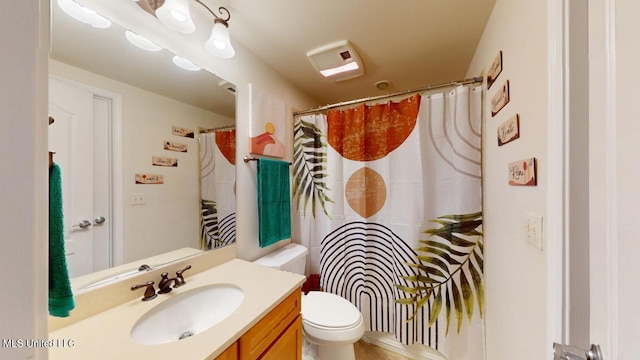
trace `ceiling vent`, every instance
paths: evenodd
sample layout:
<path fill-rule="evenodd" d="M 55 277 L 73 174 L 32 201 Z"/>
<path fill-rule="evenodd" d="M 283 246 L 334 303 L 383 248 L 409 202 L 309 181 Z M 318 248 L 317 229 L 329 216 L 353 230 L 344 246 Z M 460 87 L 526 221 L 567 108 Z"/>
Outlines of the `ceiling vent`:
<path fill-rule="evenodd" d="M 325 77 L 337 82 L 361 76 L 364 74 L 364 67 L 359 56 L 351 44 L 345 40 L 323 46 L 307 52 L 307 56 L 315 69 Z"/>
<path fill-rule="evenodd" d="M 234 95 L 236 94 L 236 89 L 235 85 L 227 81 L 223 80 L 219 82 L 218 85 L 223 88 L 230 93 Z"/>

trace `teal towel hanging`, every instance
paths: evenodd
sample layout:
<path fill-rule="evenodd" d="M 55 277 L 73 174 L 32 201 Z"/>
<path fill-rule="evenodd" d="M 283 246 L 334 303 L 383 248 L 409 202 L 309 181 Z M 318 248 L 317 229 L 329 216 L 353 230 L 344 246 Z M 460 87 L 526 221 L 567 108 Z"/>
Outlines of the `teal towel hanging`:
<path fill-rule="evenodd" d="M 64 241 L 63 211 L 62 194 L 62 182 L 61 171 L 57 163 L 53 163 L 49 171 L 49 282 L 49 311 L 50 315 L 58 317 L 65 317 L 69 316 L 69 311 L 75 307 L 75 303 L 73 298 L 66 261 L 66 257 Z"/>
<path fill-rule="evenodd" d="M 265 159 L 259 159 L 257 169 L 257 183 L 258 203 L 259 225 L 259 247 L 265 247 L 271 245 L 281 240 L 291 238 L 291 211 L 290 198 L 289 163 L 284 161 Z"/>

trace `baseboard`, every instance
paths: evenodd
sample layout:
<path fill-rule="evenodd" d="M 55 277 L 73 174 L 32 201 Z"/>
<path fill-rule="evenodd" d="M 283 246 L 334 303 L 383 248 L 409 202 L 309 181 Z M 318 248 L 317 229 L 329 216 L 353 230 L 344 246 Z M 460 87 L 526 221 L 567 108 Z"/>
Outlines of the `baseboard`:
<path fill-rule="evenodd" d="M 361 340 L 380 347 L 413 360 L 448 360 L 440 352 L 425 345 L 420 344 L 408 345 L 404 345 L 393 338 L 390 334 L 381 332 L 366 332 Z"/>

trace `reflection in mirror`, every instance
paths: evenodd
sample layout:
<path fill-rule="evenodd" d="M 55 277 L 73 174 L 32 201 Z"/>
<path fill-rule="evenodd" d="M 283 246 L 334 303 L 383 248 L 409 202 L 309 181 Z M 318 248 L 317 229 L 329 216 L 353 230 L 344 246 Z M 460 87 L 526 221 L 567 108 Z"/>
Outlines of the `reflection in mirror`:
<path fill-rule="evenodd" d="M 203 248 L 208 249 L 216 248 L 235 243 L 235 173 L 235 149 L 236 139 L 235 126 L 224 126 L 208 129 L 202 129 L 199 137 L 200 151 L 200 169 L 201 207 L 202 215 L 201 220 Z"/>
<path fill-rule="evenodd" d="M 235 223 L 235 194 L 227 189 L 216 191 L 215 210 L 218 214 L 215 237 L 203 239 L 201 213 L 199 143 L 195 137 L 197 130 L 231 126 L 235 123 L 235 97 L 233 85 L 204 70 L 188 71 L 177 67 L 172 60 L 175 55 L 166 50 L 146 51 L 132 45 L 125 35 L 126 30 L 114 23 L 108 28 L 101 29 L 76 21 L 61 10 L 56 0 L 52 4 L 52 49 L 50 57 L 50 99 L 49 110 L 55 121 L 49 128 L 49 147 L 55 152 L 54 160 L 62 168 L 65 240 L 69 271 L 75 291 L 90 285 L 118 279 L 137 271 L 144 264 L 153 268 L 205 250 L 235 242 L 235 225 L 225 226 Z M 221 160 L 216 162 L 215 172 L 225 167 L 227 186 L 235 184 L 234 162 L 224 164 Z M 136 6 L 139 16 L 151 16 Z M 88 220 L 91 226 L 79 227 L 83 220 Z M 227 150 L 235 147 L 235 143 L 227 145 Z M 233 221 L 223 221 L 222 214 Z M 98 218 L 105 218 L 105 222 L 93 221 Z"/>

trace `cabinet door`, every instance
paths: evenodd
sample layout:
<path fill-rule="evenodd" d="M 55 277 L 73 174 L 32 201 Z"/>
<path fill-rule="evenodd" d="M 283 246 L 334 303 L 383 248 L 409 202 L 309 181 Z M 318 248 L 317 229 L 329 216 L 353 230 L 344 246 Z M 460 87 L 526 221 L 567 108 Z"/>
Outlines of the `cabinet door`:
<path fill-rule="evenodd" d="M 302 360 L 302 319 L 299 315 L 294 322 L 287 329 L 260 358 L 262 360 L 281 360 L 285 359 L 290 360 Z"/>
<path fill-rule="evenodd" d="M 215 358 L 215 360 L 237 360 L 238 358 L 238 344 L 239 343 L 235 342 L 225 350 L 225 351 Z"/>
<path fill-rule="evenodd" d="M 244 360 L 250 360 L 259 359 L 277 340 L 299 316 L 301 312 L 301 291 L 295 291 L 290 295 L 241 337 L 239 343 L 240 358 Z M 283 358 L 288 360 L 293 358 L 289 357 Z"/>

